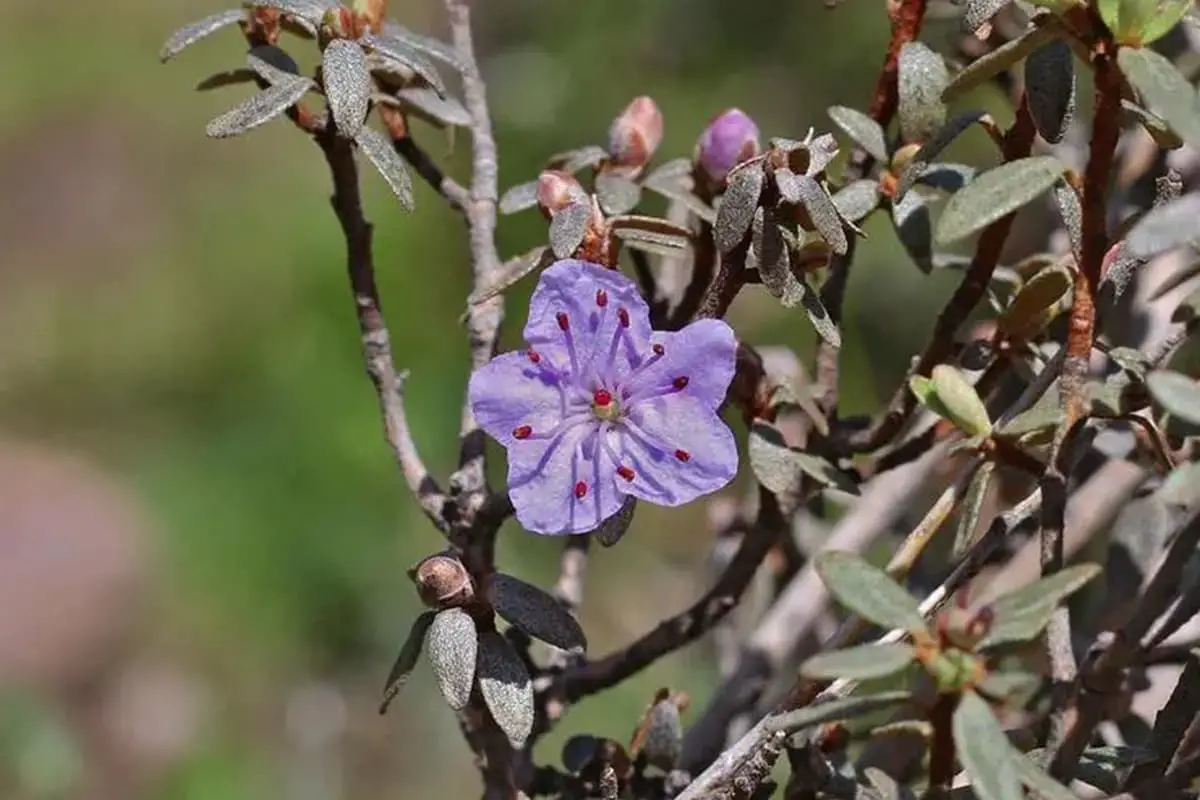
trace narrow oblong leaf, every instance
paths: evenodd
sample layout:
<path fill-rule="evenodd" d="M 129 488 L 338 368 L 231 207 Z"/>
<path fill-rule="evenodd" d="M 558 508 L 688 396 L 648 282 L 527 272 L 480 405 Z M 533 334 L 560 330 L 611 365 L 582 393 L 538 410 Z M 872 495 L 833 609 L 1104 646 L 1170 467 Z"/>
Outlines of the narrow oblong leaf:
<path fill-rule="evenodd" d="M 836 207 L 824 188 L 812 178 L 802 175 L 798 176 L 797 189 L 800 199 L 818 233 L 830 246 L 834 253 L 844 255 L 849 248 L 842 220 L 838 213 Z"/>
<path fill-rule="evenodd" d="M 971 436 L 982 436 L 990 432 L 992 426 L 986 407 L 973 386 L 961 371 L 949 364 L 941 364 L 934 367 L 931 374 L 934 389 L 939 399 L 950 414 L 950 419 L 961 430 Z"/>
<path fill-rule="evenodd" d="M 1033 792 L 1044 800 L 1078 800 L 1078 796 L 1068 788 L 1057 781 L 1029 758 L 1014 749 L 1012 757 L 1012 762 L 1020 782 Z"/>
<path fill-rule="evenodd" d="M 1156 402 L 1171 415 L 1194 425 L 1200 425 L 1200 383 L 1181 373 L 1168 370 L 1157 370 L 1149 374 L 1146 379 L 1146 385 Z"/>
<path fill-rule="evenodd" d="M 162 62 L 168 61 L 196 42 L 205 37 L 244 18 L 246 12 L 241 9 L 229 9 L 212 15 L 184 26 L 171 35 L 160 50 L 159 57 Z"/>
<path fill-rule="evenodd" d="M 313 85 L 309 79 L 297 76 L 294 80 L 274 85 L 252 96 L 234 108 L 209 122 L 206 128 L 206 135 L 215 138 L 224 138 L 238 135 L 260 126 L 279 116 L 296 103 Z"/>
<path fill-rule="evenodd" d="M 534 719 L 533 689 L 529 674 L 520 657 L 505 638 L 495 631 L 488 631 L 479 636 L 478 671 L 480 691 L 493 717 L 514 748 L 521 749 L 531 733 Z"/>
<path fill-rule="evenodd" d="M 371 128 L 363 126 L 356 134 L 355 141 L 359 148 L 385 180 L 405 211 L 411 211 L 413 207 L 412 186 L 411 179 L 404 161 L 395 151 L 389 138 Z"/>
<path fill-rule="evenodd" d="M 842 342 L 839 329 L 822 302 L 819 292 L 816 291 L 804 281 L 799 281 L 804 291 L 800 302 L 814 328 L 820 337 L 831 346 L 835 348 L 840 348 Z"/>
<path fill-rule="evenodd" d="M 596 176 L 595 185 L 595 192 L 600 205 L 605 214 L 613 216 L 626 214 L 636 207 L 641 197 L 641 188 L 637 183 L 622 175 L 612 172 L 602 172 Z"/>
<path fill-rule="evenodd" d="M 1062 39 L 1056 39 L 1033 51 L 1026 60 L 1024 67 L 1029 110 L 1037 131 L 1047 142 L 1056 143 L 1062 140 L 1073 118 L 1076 105 L 1076 86 L 1073 55 L 1070 45 Z"/>
<path fill-rule="evenodd" d="M 769 717 L 765 722 L 765 727 L 771 731 L 785 731 L 793 733 L 828 722 L 846 720 L 885 709 L 902 706 L 912 700 L 912 693 L 905 691 L 892 691 L 865 695 L 854 695 L 813 704 L 778 716 Z"/>
<path fill-rule="evenodd" d="M 690 254 L 692 250 L 690 235 L 672 234 L 638 228 L 621 228 L 613 231 L 623 244 L 632 249 L 659 255 L 676 257 Z"/>
<path fill-rule="evenodd" d="M 1052 188 L 1052 196 L 1068 234 L 1073 253 L 1078 261 L 1082 259 L 1082 209 L 1078 192 L 1063 179 L 1059 179 Z"/>
<path fill-rule="evenodd" d="M 1118 64 L 1121 71 L 1139 94 L 1148 110 L 1166 122 L 1183 141 L 1194 146 L 1200 146 L 1200 102 L 1192 85 L 1166 57 L 1149 48 L 1120 47 L 1118 51 Z"/>
<path fill-rule="evenodd" d="M 898 238 L 910 257 L 922 272 L 929 273 L 933 268 L 933 238 L 931 217 L 927 201 L 917 193 L 910 192 L 897 202 L 893 203 L 891 219 Z"/>
<path fill-rule="evenodd" d="M 1004 336 L 1027 341 L 1041 331 L 1052 319 L 1060 303 L 1072 289 L 1073 278 L 1064 266 L 1054 265 L 1040 271 L 1022 286 L 1009 306 L 996 322 L 1000 331 Z"/>
<path fill-rule="evenodd" d="M 679 707 L 671 698 L 654 704 L 649 713 L 644 732 L 644 737 L 640 752 L 644 755 L 649 763 L 664 771 L 669 771 L 673 768 L 681 753 L 683 733 Z"/>
<path fill-rule="evenodd" d="M 794 491 L 805 474 L 825 486 L 854 494 L 858 494 L 858 488 L 841 470 L 821 457 L 796 450 L 788 446 L 781 432 L 768 422 L 756 421 L 751 426 L 748 442 L 748 454 L 752 471 L 761 484 L 769 490 L 778 494 Z"/>
<path fill-rule="evenodd" d="M 250 8 L 271 8 L 280 10 L 291 16 L 304 20 L 314 26 L 319 25 L 323 14 L 329 4 L 320 0 L 245 0 L 244 6 Z"/>
<path fill-rule="evenodd" d="M 417 33 L 391 20 L 386 20 L 383 26 L 383 33 L 413 48 L 441 61 L 461 72 L 466 68 L 466 63 L 453 46 L 438 39 Z"/>
<path fill-rule="evenodd" d="M 1135 122 L 1143 127 L 1159 147 L 1168 150 L 1177 149 L 1183 145 L 1183 141 L 1178 135 L 1163 119 L 1137 104 L 1123 99 L 1121 103 L 1125 122 Z"/>
<path fill-rule="evenodd" d="M 841 189 L 833 196 L 832 200 L 840 215 L 849 222 L 856 223 L 863 219 L 878 207 L 880 200 L 877 181 L 866 179 L 861 179 L 848 184 Z"/>
<path fill-rule="evenodd" d="M 354 138 L 363 126 L 368 109 L 372 83 L 366 56 L 359 45 L 348 40 L 336 39 L 328 44 L 324 51 L 322 62 L 322 78 L 326 96 L 337 131 L 346 138 Z"/>
<path fill-rule="evenodd" d="M 719 251 L 724 254 L 730 252 L 739 245 L 752 224 L 756 207 L 762 192 L 765 177 L 760 162 L 751 162 L 731 172 L 727 179 L 727 186 L 717 211 L 714 229 L 715 240 Z"/>
<path fill-rule="evenodd" d="M 612 516 L 602 521 L 598 527 L 591 533 L 602 546 L 609 547 L 614 546 L 626 533 L 633 519 L 637 503 L 633 496 L 628 496 L 623 502 L 619 510 Z"/>
<path fill-rule="evenodd" d="M 829 116 L 852 140 L 878 161 L 886 163 L 889 157 L 885 132 L 879 124 L 869 116 L 855 109 L 842 106 L 833 106 L 828 109 Z"/>
<path fill-rule="evenodd" d="M 971 780 L 971 786 L 979 800 L 1023 800 L 1021 783 L 1016 770 L 1013 756 L 1015 752 L 987 703 L 975 693 L 969 692 L 963 694 L 953 716 L 952 730 L 958 757 Z"/>
<path fill-rule="evenodd" d="M 493 605 L 499 615 L 531 636 L 566 651 L 581 653 L 586 650 L 587 642 L 579 623 L 556 598 L 537 587 L 507 574 L 496 572 L 493 577 Z"/>
<path fill-rule="evenodd" d="M 774 297 L 778 298 L 785 307 L 792 307 L 799 303 L 805 293 L 805 288 L 791 271 L 789 251 L 785 242 L 773 209 L 758 207 L 755 212 L 752 228 L 752 247 L 757 260 L 757 267 L 763 284 Z"/>
<path fill-rule="evenodd" d="M 914 633 L 927 630 L 916 600 L 886 573 L 853 553 L 827 550 L 816 556 L 816 570 L 829 590 L 843 606 L 867 620 L 883 627 L 903 629 Z"/>
<path fill-rule="evenodd" d="M 1059 604 L 1082 587 L 1101 571 L 1097 564 L 1081 564 L 1070 567 L 1034 583 L 998 598 L 991 606 L 994 615 L 993 622 L 988 632 L 978 644 L 980 648 L 994 647 L 1002 644 L 1031 640 L 1042 632 Z"/>
<path fill-rule="evenodd" d="M 906 142 L 922 142 L 934 134 L 945 122 L 946 108 L 941 97 L 949 82 L 949 73 L 941 56 L 920 42 L 909 42 L 902 47 L 898 60 L 898 111 L 902 136 Z"/>
<path fill-rule="evenodd" d="M 952 552 L 955 558 L 961 557 L 974 543 L 974 534 L 977 528 L 987 492 L 995 473 L 995 463 L 988 459 L 979 469 L 970 481 L 963 503 Z"/>
<path fill-rule="evenodd" d="M 475 675 L 478 637 L 474 622 L 467 613 L 458 608 L 451 608 L 437 612 L 426 634 L 426 650 L 441 692 L 449 706 L 454 710 L 462 710 L 468 703 Z"/>
<path fill-rule="evenodd" d="M 505 263 L 501 272 L 487 288 L 472 294 L 467 301 L 469 305 L 479 305 L 502 293 L 533 271 L 550 266 L 555 259 L 553 252 L 547 246 L 539 246 L 518 257 L 511 259 Z"/>
<path fill-rule="evenodd" d="M 422 79 L 438 96 L 443 97 L 447 94 L 447 89 L 435 66 L 413 48 L 397 38 L 388 35 L 378 36 L 367 34 L 361 41 L 385 59 L 390 60 Z"/>
<path fill-rule="evenodd" d="M 888 643 L 884 644 L 869 644 L 818 654 L 807 659 L 802 665 L 800 671 L 803 676 L 810 679 L 833 679 L 842 678 L 858 680 L 877 678 L 893 674 L 907 667 L 915 659 L 915 650 L 908 643 Z"/>
<path fill-rule="evenodd" d="M 1137 259 L 1150 259 L 1160 254 L 1200 240 L 1200 194 L 1192 193 L 1151 209 L 1131 229 L 1124 243 L 1124 249 L 1127 254 Z"/>
<path fill-rule="evenodd" d="M 287 52 L 276 46 L 270 45 L 260 45 L 250 49 L 247 55 L 246 63 L 254 72 L 269 84 L 274 85 L 286 81 L 299 74 L 299 67 Z"/>
<path fill-rule="evenodd" d="M 379 709 L 379 714 L 384 714 L 391 703 L 399 693 L 409 678 L 417 663 L 423 646 L 426 634 L 436 615 L 435 611 L 425 611 L 414 620 L 386 681 L 383 697 Z"/>
<path fill-rule="evenodd" d="M 549 241 L 555 256 L 561 259 L 571 257 L 583 241 L 590 221 L 591 211 L 589 204 L 582 202 L 577 202 L 568 205 L 556 212 L 549 225 Z"/>
<path fill-rule="evenodd" d="M 214 73 L 197 83 L 196 91 L 208 91 L 233 85 L 256 82 L 258 77 L 254 70 L 246 68 L 238 68 Z"/>
<path fill-rule="evenodd" d="M 1009 162 L 982 173 L 970 184 L 950 198 L 938 223 L 936 237 L 937 242 L 944 245 L 961 240 L 1016 211 L 1051 188 L 1065 170 L 1065 165 L 1053 156 L 1036 156 Z"/>
<path fill-rule="evenodd" d="M 972 110 L 957 115 L 947 121 L 925 142 L 919 148 L 908 165 L 901 174 L 897 184 L 894 198 L 897 202 L 904 197 L 911 188 L 943 151 L 970 127 L 985 120 L 990 120 L 990 116 L 980 110 Z"/>
<path fill-rule="evenodd" d="M 435 125 L 464 127 L 469 125 L 471 121 L 470 115 L 460 101 L 450 95 L 440 96 L 435 90 L 422 86 L 411 86 L 400 89 L 395 96 L 408 108 L 427 121 Z"/>
<path fill-rule="evenodd" d="M 535 206 L 537 202 L 537 196 L 539 183 L 536 179 L 512 187 L 505 192 L 499 200 L 498 209 L 502 215 L 510 215 Z"/>
<path fill-rule="evenodd" d="M 1061 28 L 1054 23 L 1031 28 L 1020 36 L 1007 42 L 971 63 L 955 74 L 942 93 L 942 100 L 949 103 L 960 97 L 968 91 L 985 83 L 993 77 L 1016 64 L 1032 52 L 1046 43 L 1062 36 Z"/>
<path fill-rule="evenodd" d="M 608 153 L 603 147 L 592 145 L 553 155 L 547 162 L 546 169 L 558 169 L 573 174 L 585 168 L 597 166 L 608 158 Z"/>

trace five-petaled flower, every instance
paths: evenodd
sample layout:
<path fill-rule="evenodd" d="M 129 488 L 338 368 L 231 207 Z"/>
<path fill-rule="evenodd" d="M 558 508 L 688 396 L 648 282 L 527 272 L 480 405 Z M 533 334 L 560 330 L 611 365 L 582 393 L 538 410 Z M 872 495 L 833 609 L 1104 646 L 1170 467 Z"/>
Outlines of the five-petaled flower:
<path fill-rule="evenodd" d="M 528 349 L 500 355 L 471 375 L 469 390 L 470 407 L 483 429 L 508 449 L 508 488 L 518 521 L 529 531 L 545 534 L 588 533 L 620 510 L 628 496 L 664 506 L 677 506 L 729 484 L 738 469 L 738 454 L 733 433 L 717 413 L 734 374 L 737 343 L 732 329 L 721 320 L 697 320 L 676 333 L 651 330 L 648 306 L 634 283 L 619 272 L 580 260 L 561 260 L 544 271 L 533 294 L 524 335 Z"/>

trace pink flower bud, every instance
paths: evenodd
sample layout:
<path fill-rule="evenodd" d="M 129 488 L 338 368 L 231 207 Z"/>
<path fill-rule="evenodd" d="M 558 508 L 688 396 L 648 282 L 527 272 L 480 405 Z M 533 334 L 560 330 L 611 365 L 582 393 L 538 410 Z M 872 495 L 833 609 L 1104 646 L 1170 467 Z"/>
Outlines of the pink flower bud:
<path fill-rule="evenodd" d="M 662 114 L 653 100 L 646 95 L 634 99 L 613 122 L 610 131 L 609 152 L 614 166 L 641 167 L 648 163 L 661 142 L 663 135 L 663 121 Z"/>
<path fill-rule="evenodd" d="M 539 174 L 537 185 L 537 201 L 538 205 L 547 217 L 551 217 L 559 211 L 572 203 L 584 201 L 588 198 L 586 193 L 577 179 L 568 173 L 558 170 L 546 170 Z"/>
<path fill-rule="evenodd" d="M 730 170 L 738 164 L 759 154 L 759 129 L 752 119 L 739 109 L 732 108 L 723 112 L 712 120 L 702 134 L 697 144 L 695 159 L 710 179 L 717 183 L 722 182 Z"/>

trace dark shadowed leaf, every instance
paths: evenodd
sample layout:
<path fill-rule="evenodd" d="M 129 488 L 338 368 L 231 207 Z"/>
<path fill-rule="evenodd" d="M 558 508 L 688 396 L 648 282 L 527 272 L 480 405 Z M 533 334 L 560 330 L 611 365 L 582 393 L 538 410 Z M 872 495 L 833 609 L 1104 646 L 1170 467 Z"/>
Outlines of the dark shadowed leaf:
<path fill-rule="evenodd" d="M 585 202 L 575 202 L 559 210 L 552 219 L 549 226 L 549 241 L 555 256 L 559 258 L 571 258 L 582 242 L 587 230 L 591 214 L 591 206 Z"/>
<path fill-rule="evenodd" d="M 1121 47 L 1118 51 L 1118 63 L 1122 72 L 1136 91 L 1140 94 L 1144 105 L 1151 112 L 1165 121 L 1183 141 L 1194 146 L 1200 146 L 1200 102 L 1192 85 L 1166 57 L 1148 48 Z"/>
<path fill-rule="evenodd" d="M 299 67 L 292 57 L 285 51 L 278 47 L 270 45 L 261 45 L 253 48 L 248 52 L 246 62 L 248 67 L 270 84 L 282 83 L 299 74 Z"/>
<path fill-rule="evenodd" d="M 1073 55 L 1070 45 L 1062 39 L 1056 39 L 1033 51 L 1027 58 L 1024 66 L 1029 110 L 1039 134 L 1048 142 L 1056 143 L 1062 140 L 1073 118 L 1076 104 L 1076 88 Z"/>
<path fill-rule="evenodd" d="M 436 614 L 434 611 L 426 611 L 415 618 L 385 684 L 384 694 L 379 709 L 380 714 L 385 713 L 391 703 L 402 689 L 414 669 L 421 652 L 426 634 Z"/>
<path fill-rule="evenodd" d="M 989 632 L 979 643 L 980 648 L 994 647 L 1006 643 L 1029 641 L 1041 633 L 1049 622 L 1056 608 L 1062 601 L 1081 588 L 1101 571 L 1097 564 L 1080 564 L 1065 569 L 1053 575 L 998 598 L 992 605 L 994 620 Z"/>
<path fill-rule="evenodd" d="M 932 224 L 927 201 L 917 193 L 910 192 L 892 206 L 892 220 L 897 236 L 912 260 L 924 273 L 928 273 L 933 269 L 932 236 Z"/>
<path fill-rule="evenodd" d="M 879 124 L 869 116 L 855 109 L 842 106 L 833 106 L 828 109 L 829 117 L 853 140 L 878 161 L 886 163 L 889 157 L 885 133 Z"/>
<path fill-rule="evenodd" d="M 590 764 L 597 755 L 601 740 L 589 734 L 580 734 L 570 737 L 563 745 L 560 758 L 563 765 L 569 773 L 576 774 L 580 772 Z"/>
<path fill-rule="evenodd" d="M 592 145 L 553 155 L 547 162 L 547 169 L 558 169 L 573 174 L 587 167 L 595 167 L 609 157 L 605 148 Z"/>
<path fill-rule="evenodd" d="M 1004 437 L 1018 438 L 1031 433 L 1056 428 L 1063 418 L 1060 390 L 1056 382 L 1029 408 L 998 427 L 996 433 Z"/>
<path fill-rule="evenodd" d="M 255 82 L 258 77 L 254 71 L 248 68 L 239 68 L 231 70 L 227 70 L 215 73 L 200 81 L 195 87 L 197 91 L 207 91 L 228 86 Z"/>
<path fill-rule="evenodd" d="M 861 179 L 848 184 L 838 191 L 832 198 L 834 205 L 843 218 L 852 223 L 856 223 L 862 220 L 878 206 L 880 198 L 876 181 L 868 179 Z"/>
<path fill-rule="evenodd" d="M 478 635 L 473 621 L 467 613 L 457 607 L 437 612 L 428 630 L 426 651 L 442 694 L 449 706 L 456 711 L 465 707 L 468 703 L 476 670 L 476 657 L 478 646 Z"/>
<path fill-rule="evenodd" d="M 950 418 L 959 429 L 970 436 L 981 436 L 990 432 L 992 426 L 987 410 L 974 387 L 960 370 L 948 364 L 934 366 L 931 375 L 934 387 L 939 399 L 950 414 Z"/>
<path fill-rule="evenodd" d="M 816 331 L 823 340 L 833 347 L 840 348 L 841 342 L 840 331 L 823 304 L 819 293 L 805 282 L 801 281 L 804 292 L 800 301 Z"/>
<path fill-rule="evenodd" d="M 607 215 L 613 216 L 625 214 L 634 209 L 637 205 L 641 196 L 641 188 L 637 183 L 622 175 L 612 172 L 602 172 L 596 176 L 595 185 L 595 193 L 602 209 Z"/>
<path fill-rule="evenodd" d="M 1014 766 L 1014 750 L 986 702 L 977 694 L 969 692 L 963 695 L 953 717 L 953 735 L 959 759 L 971 780 L 972 789 L 980 800 L 1023 800 L 1021 784 Z"/>
<path fill-rule="evenodd" d="M 360 149 L 384 179 L 405 210 L 412 211 L 413 205 L 411 177 L 403 160 L 395 151 L 389 138 L 371 128 L 363 126 L 358 132 L 355 140 Z"/>
<path fill-rule="evenodd" d="M 624 501 L 617 513 L 601 522 L 601 524 L 591 533 L 603 546 L 610 547 L 614 545 L 624 536 L 632 521 L 636 508 L 637 503 L 635 497 L 629 496 Z"/>
<path fill-rule="evenodd" d="M 961 30 L 965 33 L 973 33 L 986 23 L 1013 0 L 967 0 L 966 6 L 961 23 Z"/>
<path fill-rule="evenodd" d="M 424 86 L 410 86 L 400 90 L 394 95 L 419 116 L 432 124 L 464 127 L 470 124 L 470 115 L 459 101 L 451 96 L 439 96 L 437 92 Z"/>
<path fill-rule="evenodd" d="M 498 207 L 501 214 L 508 215 L 533 207 L 537 204 L 538 180 L 535 179 L 512 187 L 506 191 L 500 199 Z"/>
<path fill-rule="evenodd" d="M 912 699 L 911 693 L 904 691 L 891 691 L 860 696 L 856 695 L 813 704 L 766 720 L 765 725 L 770 731 L 786 731 L 793 733 L 828 722 L 846 720 L 885 709 L 902 706 Z"/>
<path fill-rule="evenodd" d="M 365 54 L 357 43 L 336 39 L 325 48 L 322 61 L 322 76 L 325 92 L 337 131 L 346 138 L 354 138 L 363 126 L 369 105 L 372 82 Z"/>
<path fill-rule="evenodd" d="M 435 66 L 415 49 L 396 37 L 386 35 L 380 36 L 369 34 L 363 37 L 362 42 L 384 58 L 392 61 L 424 80 L 437 95 L 444 97 L 447 93 L 445 85 Z"/>
<path fill-rule="evenodd" d="M 764 285 L 772 295 L 780 300 L 785 307 L 792 307 L 799 303 L 806 289 L 791 271 L 789 251 L 775 215 L 774 209 L 759 207 L 755 212 L 752 228 L 752 247 L 757 260 L 757 267 Z"/>
<path fill-rule="evenodd" d="M 1156 402 L 1171 415 L 1194 425 L 1200 425 L 1200 383 L 1181 373 L 1168 370 L 1160 370 L 1149 373 L 1146 380 L 1146 385 Z"/>
<path fill-rule="evenodd" d="M 673 768 L 681 753 L 683 733 L 679 709 L 673 700 L 669 699 L 656 703 L 650 711 L 641 752 L 646 756 L 648 763 L 666 772 Z"/>
<path fill-rule="evenodd" d="M 1030 53 L 1050 41 L 1061 36 L 1059 26 L 1051 24 L 1029 29 L 1019 37 L 1011 40 L 974 61 L 955 74 L 941 95 L 944 102 L 951 102 L 972 89 L 985 83 L 993 77 L 1016 64 Z"/>
<path fill-rule="evenodd" d="M 556 598 L 537 587 L 506 574 L 497 572 L 493 577 L 494 605 L 499 615 L 531 636 L 563 650 L 581 653 L 586 650 L 587 645 L 585 636 L 577 621 Z"/>
<path fill-rule="evenodd" d="M 907 667 L 916 656 L 912 646 L 906 643 L 869 644 L 818 654 L 807 659 L 802 665 L 800 671 L 803 676 L 810 679 L 831 679 L 844 678 L 857 680 L 877 678 L 893 674 Z"/>
<path fill-rule="evenodd" d="M 829 590 L 843 606 L 868 621 L 886 628 L 900 628 L 914 633 L 926 631 L 926 626 L 916 600 L 887 574 L 855 554 L 848 552 L 825 550 L 816 557 L 816 570 Z"/>
<path fill-rule="evenodd" d="M 505 262 L 503 271 L 487 288 L 468 297 L 468 304 L 473 305 L 481 304 L 502 293 L 533 271 L 551 266 L 555 259 L 553 252 L 547 246 L 539 246 L 518 257 Z"/>
<path fill-rule="evenodd" d="M 983 463 L 970 482 L 962 505 L 952 552 L 955 558 L 965 553 L 974 542 L 974 535 L 979 523 L 981 513 L 995 469 L 995 463 L 989 460 Z"/>
<path fill-rule="evenodd" d="M 832 200 L 824 188 L 813 179 L 807 176 L 798 176 L 797 191 L 802 203 L 820 236 L 829 244 L 834 253 L 841 255 L 847 252 L 848 244 L 843 223 Z"/>
<path fill-rule="evenodd" d="M 1066 268 L 1060 265 L 1053 265 L 1040 271 L 1021 287 L 1016 296 L 997 322 L 998 328 L 1004 335 L 1023 340 L 1029 339 L 1041 331 L 1053 318 L 1059 304 L 1072 288 L 1073 278 Z"/>
<path fill-rule="evenodd" d="M 191 45 L 209 35 L 244 18 L 246 12 L 241 9 L 230 9 L 212 15 L 203 19 L 191 23 L 173 33 L 163 46 L 159 55 L 161 61 L 166 62 Z"/>
<path fill-rule="evenodd" d="M 1135 258 L 1148 259 L 1168 251 L 1200 240 L 1200 194 L 1188 194 L 1152 209 L 1141 218 L 1130 231 L 1124 245 L 1124 251 Z"/>
<path fill-rule="evenodd" d="M 917 151 L 899 179 L 895 194 L 895 200 L 903 199 L 910 189 L 944 150 L 969 128 L 975 124 L 990 117 L 982 111 L 973 110 L 957 115 L 944 123 Z"/>
<path fill-rule="evenodd" d="M 465 63 L 454 47 L 438 39 L 414 32 L 399 24 L 389 20 L 384 22 L 383 29 L 384 34 L 449 65 L 461 73 L 465 68 Z"/>
<path fill-rule="evenodd" d="M 1013 750 L 1011 758 L 1020 782 L 1043 800 L 1079 800 L 1077 795 L 1052 777 L 1030 759 L 1018 751 Z"/>
<path fill-rule="evenodd" d="M 976 177 L 977 172 L 974 168 L 967 165 L 955 163 L 936 163 L 928 166 L 916 177 L 916 182 L 921 185 L 930 187 L 949 194 L 959 191 Z"/>
<path fill-rule="evenodd" d="M 909 42 L 903 46 L 898 59 L 898 111 L 902 135 L 905 142 L 923 142 L 935 133 L 945 122 L 946 109 L 941 97 L 949 82 L 948 70 L 941 56 L 920 42 Z"/>
<path fill-rule="evenodd" d="M 235 136 L 262 125 L 280 115 L 297 102 L 312 86 L 311 80 L 297 76 L 291 81 L 274 85 L 252 96 L 236 107 L 209 122 L 206 128 L 207 135 L 214 138 L 222 138 Z"/>
<path fill-rule="evenodd" d="M 479 637 L 478 671 L 480 691 L 493 717 L 514 748 L 519 749 L 523 747 L 532 729 L 534 718 L 533 691 L 530 676 L 519 655 L 502 635 L 490 630 Z"/>
<path fill-rule="evenodd" d="M 936 239 L 939 244 L 949 244 L 963 239 L 1024 206 L 1052 187 L 1065 170 L 1065 166 L 1054 156 L 1036 156 L 1009 162 L 982 173 L 970 184 L 950 198 L 938 223 Z"/>
<path fill-rule="evenodd" d="M 732 171 L 727 178 L 727 188 L 722 197 L 716 216 L 714 231 L 715 238 L 718 249 L 721 253 L 728 253 L 738 246 L 751 226 L 762 190 L 765 177 L 760 162 L 753 162 Z"/>

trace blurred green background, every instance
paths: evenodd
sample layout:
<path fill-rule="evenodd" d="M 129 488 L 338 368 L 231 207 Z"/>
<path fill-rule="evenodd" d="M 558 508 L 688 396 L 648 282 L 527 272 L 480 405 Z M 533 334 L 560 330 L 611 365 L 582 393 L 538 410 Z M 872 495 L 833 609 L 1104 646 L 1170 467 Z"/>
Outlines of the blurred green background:
<path fill-rule="evenodd" d="M 404 569 L 442 543 L 407 494 L 381 437 L 374 396 L 364 376 L 325 166 L 314 147 L 283 121 L 226 142 L 205 139 L 203 124 L 244 97 L 245 87 L 196 94 L 194 84 L 214 71 L 239 65 L 245 48 L 230 28 L 161 67 L 157 50 L 171 30 L 223 7 L 208 0 L 0 2 L 0 362 L 0 797 L 295 799 L 476 796 L 477 777 L 466 748 L 424 665 L 386 718 L 375 714 L 380 687 L 418 605 Z M 829 12 L 816 0 L 610 0 L 604 4 L 512 0 L 478 4 L 477 35 L 497 129 L 503 187 L 528 179 L 549 153 L 605 140 L 609 120 L 636 94 L 653 95 L 667 117 L 662 159 L 688 154 L 706 119 L 737 104 L 757 119 L 766 137 L 832 128 L 823 110 L 832 103 L 865 106 L 888 34 L 883 2 L 854 2 Z M 411 370 L 407 406 L 423 456 L 442 480 L 453 467 L 459 404 L 467 376 L 465 336 L 456 322 L 469 289 L 461 222 L 422 184 L 415 214 L 404 216 L 378 176 L 365 172 L 366 206 L 376 226 L 378 275 L 399 366 Z M 645 509 L 619 550 L 593 554 L 583 618 L 595 654 L 607 653 L 701 593 L 709 542 L 703 504 L 677 510 Z M 894 388 L 955 279 L 946 273 L 922 278 L 898 248 L 886 220 L 875 220 L 851 281 L 844 358 L 846 411 L 869 411 Z M 685 689 L 701 709 L 716 674 L 706 644 L 677 653 L 621 687 L 575 708 L 538 752 L 552 760 L 564 736 L 583 730 L 626 740 L 657 686 Z M 731 320 L 751 343 L 792 345 L 808 361 L 814 336 L 801 313 L 786 312 L 756 288 L 738 300 Z M 501 535 L 501 567 L 545 587 L 553 583 L 559 544 L 508 525 Z M 418 127 L 418 139 L 454 174 L 465 181 L 469 140 Z M 523 252 L 545 235 L 540 217 L 529 212 L 501 222 L 501 253 Z M 440 3 L 392 3 L 391 16 L 422 32 L 447 36 Z M 512 294 L 505 344 L 514 347 L 531 281 Z M 291 40 L 290 51 L 312 62 L 313 44 Z"/>

